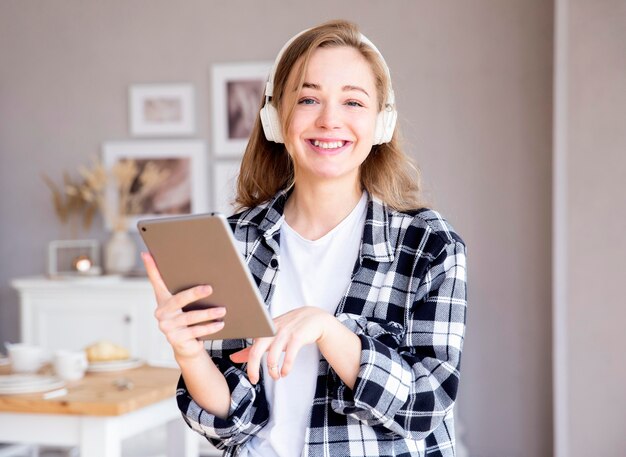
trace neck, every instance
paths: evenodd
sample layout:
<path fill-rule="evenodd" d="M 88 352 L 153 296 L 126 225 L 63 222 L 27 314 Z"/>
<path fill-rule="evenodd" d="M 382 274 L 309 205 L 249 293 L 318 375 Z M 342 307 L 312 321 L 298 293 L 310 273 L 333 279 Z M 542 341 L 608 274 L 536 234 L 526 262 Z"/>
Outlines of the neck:
<path fill-rule="evenodd" d="M 349 184 L 334 182 L 318 182 L 312 185 L 298 181 L 285 206 L 285 218 L 290 227 L 306 239 L 315 240 L 320 238 L 330 231 L 346 218 L 355 207 L 361 197 L 362 191 L 358 180 Z"/>

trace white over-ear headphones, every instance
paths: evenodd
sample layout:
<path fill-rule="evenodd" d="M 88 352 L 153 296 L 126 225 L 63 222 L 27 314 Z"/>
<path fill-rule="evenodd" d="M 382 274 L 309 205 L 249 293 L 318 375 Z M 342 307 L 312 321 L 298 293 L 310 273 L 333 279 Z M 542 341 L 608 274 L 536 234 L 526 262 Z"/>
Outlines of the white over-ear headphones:
<path fill-rule="evenodd" d="M 389 69 L 381 53 L 376 47 L 368 38 L 361 34 L 361 41 L 375 51 L 379 57 L 385 70 L 389 83 L 387 95 L 383 105 L 383 109 L 379 112 L 377 117 L 373 142 L 374 145 L 386 143 L 391 141 L 395 128 L 397 117 L 397 112 L 395 108 L 395 96 L 391 85 L 391 81 Z M 265 93 L 265 103 L 260 112 L 260 116 L 262 125 L 266 139 L 277 143 L 284 143 L 281 124 L 276 107 L 272 104 L 270 99 L 273 95 L 274 80 L 277 67 L 285 51 L 294 40 L 304 33 L 308 31 L 308 29 L 293 37 L 283 46 L 278 55 L 271 70 L 266 84 Z"/>

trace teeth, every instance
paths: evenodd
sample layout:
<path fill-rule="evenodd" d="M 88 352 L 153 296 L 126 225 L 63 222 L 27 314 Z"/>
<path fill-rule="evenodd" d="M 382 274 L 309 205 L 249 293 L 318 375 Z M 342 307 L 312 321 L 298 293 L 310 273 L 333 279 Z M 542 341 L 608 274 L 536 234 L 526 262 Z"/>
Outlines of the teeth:
<path fill-rule="evenodd" d="M 313 142 L 314 146 L 319 147 L 323 149 L 335 149 L 343 146 L 346 142 L 342 141 L 322 142 L 318 140 L 313 140 Z"/>

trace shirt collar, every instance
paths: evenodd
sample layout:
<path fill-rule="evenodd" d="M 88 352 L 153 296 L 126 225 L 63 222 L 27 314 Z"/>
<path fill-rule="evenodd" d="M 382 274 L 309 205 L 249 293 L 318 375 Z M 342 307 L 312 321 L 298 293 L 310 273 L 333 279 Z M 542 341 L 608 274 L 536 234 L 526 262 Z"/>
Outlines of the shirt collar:
<path fill-rule="evenodd" d="M 360 252 L 360 259 L 367 258 L 380 262 L 393 262 L 394 256 L 389 235 L 389 210 L 384 202 L 378 198 L 368 193 L 368 205 Z M 259 230 L 264 238 L 269 239 L 279 230 L 282 223 L 285 204 L 291 192 L 291 188 L 281 191 L 265 204 L 265 208 L 253 218 L 252 223 L 257 222 Z"/>
<path fill-rule="evenodd" d="M 266 209 L 263 213 L 263 217 L 258 226 L 263 235 L 266 239 L 272 237 L 280 228 L 283 219 L 284 209 L 287 200 L 293 189 L 294 188 L 283 190 L 276 194 L 272 199 L 268 201 Z"/>
<path fill-rule="evenodd" d="M 361 258 L 368 258 L 380 262 L 393 262 L 394 256 L 389 235 L 389 219 L 390 217 L 389 210 L 384 202 L 377 197 L 368 194 L 368 206 L 361 247 Z"/>

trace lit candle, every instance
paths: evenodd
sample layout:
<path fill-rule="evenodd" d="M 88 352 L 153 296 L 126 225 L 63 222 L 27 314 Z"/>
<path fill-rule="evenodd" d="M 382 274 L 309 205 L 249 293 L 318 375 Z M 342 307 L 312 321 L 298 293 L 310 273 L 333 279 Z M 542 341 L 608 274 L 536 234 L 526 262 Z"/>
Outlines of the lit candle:
<path fill-rule="evenodd" d="M 82 255 L 76 258 L 74 263 L 75 267 L 78 272 L 84 273 L 88 272 L 91 268 L 92 267 L 92 263 L 91 259 L 87 256 L 86 255 Z"/>

